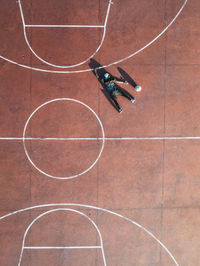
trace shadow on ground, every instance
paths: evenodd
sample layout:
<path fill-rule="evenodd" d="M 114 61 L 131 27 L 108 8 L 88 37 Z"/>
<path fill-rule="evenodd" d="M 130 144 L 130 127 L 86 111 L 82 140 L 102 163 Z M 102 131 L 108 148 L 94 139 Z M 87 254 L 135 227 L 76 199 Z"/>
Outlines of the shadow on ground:
<path fill-rule="evenodd" d="M 123 79 L 125 79 L 129 84 L 135 88 L 137 85 L 135 81 L 134 81 L 132 77 L 130 77 L 130 75 L 121 68 L 119 67 L 117 67 L 117 68 Z"/>
<path fill-rule="evenodd" d="M 111 73 L 110 73 L 99 63 L 95 60 L 94 59 L 90 59 L 89 67 L 91 68 L 92 72 L 99 81 L 102 87 L 103 88 L 100 88 L 101 91 L 113 107 L 117 110 L 116 106 L 115 106 L 110 97 L 110 96 L 105 87 L 102 83 L 101 80 L 103 77 L 105 73 L 109 73 L 111 76 Z M 98 69 L 97 70 L 99 77 L 100 78 L 97 78 L 95 73 L 94 69 Z"/>

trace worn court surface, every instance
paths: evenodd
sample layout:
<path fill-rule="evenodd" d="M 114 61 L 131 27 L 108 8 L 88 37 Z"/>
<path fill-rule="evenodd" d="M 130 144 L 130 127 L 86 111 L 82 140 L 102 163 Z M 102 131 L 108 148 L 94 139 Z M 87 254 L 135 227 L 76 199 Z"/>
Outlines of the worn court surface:
<path fill-rule="evenodd" d="M 200 264 L 199 228 L 200 218 L 200 111 L 199 98 L 200 54 L 199 41 L 200 37 L 199 0 L 188 0 L 180 15 L 165 33 L 151 45 L 132 58 L 106 68 L 113 75 L 120 76 L 118 66 L 144 88 L 139 94 L 129 85 L 123 86 L 137 98 L 134 104 L 121 97 L 120 102 L 124 111 L 121 115 L 114 109 L 101 91 L 101 86 L 90 70 L 89 61 L 81 63 L 95 52 L 102 39 L 103 31 L 102 27 L 96 28 L 43 28 L 27 27 L 26 34 L 29 44 L 38 56 L 44 59 L 48 64 L 38 59 L 31 51 L 26 42 L 18 3 L 22 5 L 24 18 L 27 25 L 104 25 L 108 1 L 52 1 L 22 1 L 1 0 L 0 33 L 0 139 L 0 265 L 55 265 L 81 266 L 86 265 L 127 265 L 166 265 L 196 266 Z M 105 36 L 101 47 L 93 58 L 102 65 L 110 64 L 128 56 L 147 44 L 159 34 L 171 21 L 185 2 L 182 0 L 114 0 L 110 7 Z M 61 75 L 60 71 L 70 72 Z"/>

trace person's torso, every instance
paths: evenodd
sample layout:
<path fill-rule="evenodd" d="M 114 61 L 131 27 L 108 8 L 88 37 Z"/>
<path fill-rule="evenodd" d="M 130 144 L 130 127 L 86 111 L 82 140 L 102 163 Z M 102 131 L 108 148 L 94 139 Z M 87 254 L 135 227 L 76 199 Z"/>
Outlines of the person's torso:
<path fill-rule="evenodd" d="M 117 85 L 114 83 L 115 79 L 111 78 L 108 80 L 104 80 L 104 85 L 105 85 L 107 90 L 110 92 L 116 89 Z"/>
<path fill-rule="evenodd" d="M 111 91 L 115 89 L 116 85 L 114 82 L 109 82 L 105 83 L 105 85 L 108 91 Z"/>

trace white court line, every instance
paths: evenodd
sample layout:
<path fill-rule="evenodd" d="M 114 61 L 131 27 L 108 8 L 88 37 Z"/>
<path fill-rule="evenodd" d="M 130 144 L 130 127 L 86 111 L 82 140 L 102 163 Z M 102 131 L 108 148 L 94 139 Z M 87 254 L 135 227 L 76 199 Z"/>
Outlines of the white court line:
<path fill-rule="evenodd" d="M 49 28 L 47 27 L 54 28 L 70 28 L 68 27 L 73 28 L 104 28 L 104 26 L 102 25 L 25 25 L 25 27 L 34 27 L 34 28 L 38 27 L 38 28 L 42 27 Z"/>
<path fill-rule="evenodd" d="M 40 246 L 25 246 L 24 249 L 33 250 L 37 249 L 36 250 L 40 249 L 38 250 L 55 249 L 99 249 L 103 247 L 100 246 L 70 246 L 72 247 L 66 246 L 62 247 L 52 246 L 54 247 L 46 246 L 48 247 Z"/>
<path fill-rule="evenodd" d="M 86 138 L 88 137 L 82 138 L 61 138 L 63 137 L 57 138 L 49 137 L 45 138 L 37 137 L 0 137 L 0 140 L 34 140 L 59 141 L 78 141 L 87 140 L 96 141 L 101 140 L 114 141 L 119 140 L 117 141 L 130 140 L 200 140 L 200 137 L 198 136 L 196 137 L 108 137 L 100 138 L 102 137 L 90 138 Z"/>
<path fill-rule="evenodd" d="M 42 104 L 35 109 L 31 114 L 27 120 L 27 121 L 24 127 L 23 134 L 23 144 L 25 153 L 29 161 L 32 165 L 34 167 L 41 173 L 49 177 L 62 180 L 75 178 L 86 173 L 87 172 L 97 163 L 101 155 L 104 148 L 104 139 L 105 135 L 102 123 L 95 111 L 86 104 L 78 100 L 77 100 L 70 98 L 58 98 L 56 99 L 50 100 Z M 36 112 L 41 108 L 46 105 L 58 101 L 70 101 L 81 104 L 82 105 L 91 111 L 98 121 L 100 125 L 102 137 L 102 144 L 100 150 L 96 159 L 88 168 L 80 173 L 76 174 L 72 176 L 66 176 L 64 177 L 60 176 L 56 176 L 49 174 L 44 171 L 43 171 L 38 167 L 36 165 L 31 159 L 31 158 L 26 147 L 25 138 L 26 140 L 26 130 L 29 122 Z"/>
<path fill-rule="evenodd" d="M 176 266 L 179 266 L 179 263 L 178 263 L 173 255 L 165 245 L 152 233 L 140 224 L 124 216 L 113 211 L 98 207 L 89 205 L 82 204 L 66 203 L 54 203 L 50 204 L 46 204 L 29 207 L 12 212 L 0 217 L 0 220 L 2 220 L 15 214 L 19 214 L 19 213 L 31 210 L 47 207 L 55 207 L 66 206 L 81 207 L 98 210 L 114 215 L 127 221 L 138 227 L 154 239 L 165 251 L 170 257 Z"/>
<path fill-rule="evenodd" d="M 23 253 L 24 248 L 25 244 L 26 237 L 30 229 L 33 225 L 34 224 L 40 219 L 44 216 L 48 215 L 50 213 L 61 211 L 66 211 L 73 212 L 82 216 L 89 220 L 89 221 L 95 229 L 97 231 L 100 242 L 100 246 L 103 259 L 104 263 L 104 266 L 108 265 L 106 263 L 106 262 L 104 250 L 103 245 L 103 241 L 100 230 L 96 224 L 89 216 L 82 212 L 74 209 L 66 208 L 59 208 L 55 209 L 49 210 L 39 215 L 30 223 L 25 232 L 23 238 L 21 251 L 19 259 L 18 266 L 22 265 L 21 264 Z"/>
<path fill-rule="evenodd" d="M 128 56 L 121 59 L 112 63 L 105 65 L 101 67 L 98 67 L 98 69 L 106 68 L 107 67 L 118 64 L 138 54 L 155 42 L 158 39 L 168 30 L 178 17 L 179 16 L 189 0 L 185 0 L 183 4 L 175 16 L 171 21 L 154 39 L 138 50 Z M 66 71 L 60 70 L 51 70 L 33 67 L 26 65 L 18 63 L 1 55 L 0 54 L 0 58 L 6 61 L 21 67 L 25 67 L 24 68 L 42 72 L 60 74 L 79 73 L 88 72 L 95 69 L 88 68 L 90 69 L 74 70 L 64 70 Z"/>
<path fill-rule="evenodd" d="M 96 54 L 100 49 L 103 43 L 105 38 L 106 32 L 107 23 L 110 10 L 111 2 L 108 3 L 108 6 L 106 15 L 103 28 L 103 33 L 101 41 L 95 52 L 86 59 L 83 61 L 79 63 L 72 65 L 65 66 L 61 65 L 56 65 L 49 62 L 43 59 L 34 51 L 29 42 L 28 38 L 26 34 L 26 25 L 23 13 L 23 9 L 22 7 L 21 0 L 18 0 L 18 3 L 21 17 L 23 26 L 23 30 L 24 36 L 26 43 L 30 50 L 35 56 L 36 57 L 41 61 L 46 64 L 53 67 L 60 68 L 70 68 L 82 65 L 83 64 L 89 60 L 96 55 Z"/>

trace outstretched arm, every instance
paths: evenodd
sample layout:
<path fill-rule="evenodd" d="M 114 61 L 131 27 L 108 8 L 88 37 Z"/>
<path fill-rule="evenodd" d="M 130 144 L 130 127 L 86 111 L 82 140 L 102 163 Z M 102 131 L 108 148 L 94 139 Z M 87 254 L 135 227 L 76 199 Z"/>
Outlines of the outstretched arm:
<path fill-rule="evenodd" d="M 129 83 L 125 80 L 121 78 L 119 79 L 120 78 L 115 78 L 115 82 L 118 83 L 122 83 L 127 84 Z"/>

